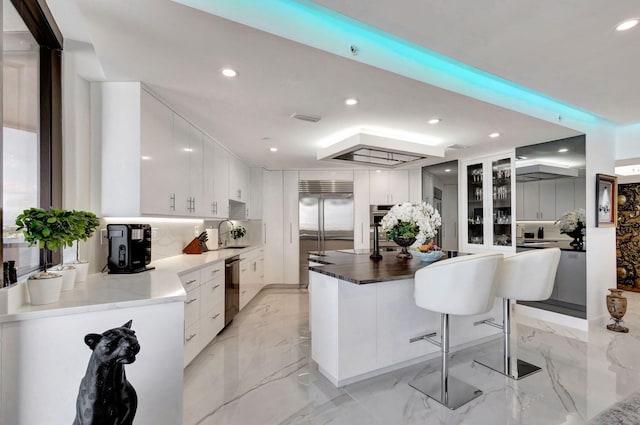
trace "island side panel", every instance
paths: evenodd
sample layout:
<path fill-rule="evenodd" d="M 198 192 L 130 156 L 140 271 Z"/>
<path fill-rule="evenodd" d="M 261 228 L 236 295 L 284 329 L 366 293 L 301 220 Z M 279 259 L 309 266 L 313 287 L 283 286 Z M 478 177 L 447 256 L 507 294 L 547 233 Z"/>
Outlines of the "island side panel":
<path fill-rule="evenodd" d="M 377 333 L 378 346 L 377 351 L 377 368 L 384 368 L 439 351 L 438 347 L 424 340 L 410 343 L 411 338 L 435 331 L 440 332 L 440 315 L 417 307 L 414 298 L 414 279 L 405 279 L 391 282 L 381 282 L 377 284 L 377 316 L 379 317 Z"/>
<path fill-rule="evenodd" d="M 314 312 L 310 318 L 312 358 L 319 366 L 321 371 L 333 384 L 337 386 L 338 368 L 338 284 L 337 279 L 310 270 L 309 277 L 310 311 Z"/>
<path fill-rule="evenodd" d="M 1 374 L 2 400 L 0 424 L 71 424 L 75 418 L 76 399 L 81 379 L 85 374 L 91 351 L 84 343 L 85 334 L 101 333 L 109 329 L 121 326 L 129 320 L 133 320 L 132 328 L 136 333 L 141 349 L 135 362 L 125 366 L 126 376 L 138 394 L 138 408 L 134 423 L 138 425 L 155 425 L 165 423 L 182 423 L 183 407 L 183 327 L 184 311 L 182 301 L 130 308 L 115 308 L 111 310 L 5 323 L 2 326 L 2 347 Z"/>

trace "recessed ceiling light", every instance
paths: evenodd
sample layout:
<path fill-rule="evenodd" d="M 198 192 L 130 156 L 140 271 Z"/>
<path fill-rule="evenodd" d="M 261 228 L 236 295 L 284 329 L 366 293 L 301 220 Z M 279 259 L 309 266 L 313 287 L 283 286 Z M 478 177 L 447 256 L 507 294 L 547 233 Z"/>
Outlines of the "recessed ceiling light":
<path fill-rule="evenodd" d="M 223 75 L 226 77 L 233 78 L 237 76 L 238 74 L 238 72 L 233 69 L 229 68 L 223 68 L 221 71 L 222 75 Z"/>
<path fill-rule="evenodd" d="M 382 170 L 378 169 L 374 171 L 377 173 L 381 173 L 381 171 Z"/>
<path fill-rule="evenodd" d="M 272 152 L 276 152 L 279 150 L 275 147 L 271 147 L 270 150 Z"/>
<path fill-rule="evenodd" d="M 436 124 L 442 121 L 440 118 L 433 118 L 428 121 L 429 124 Z"/>
<path fill-rule="evenodd" d="M 345 104 L 349 106 L 352 106 L 357 104 L 358 102 L 358 100 L 354 98 L 349 98 L 345 100 Z"/>
<path fill-rule="evenodd" d="M 191 148 L 184 148 L 183 150 L 186 152 L 193 152 L 193 149 Z"/>
<path fill-rule="evenodd" d="M 562 148 L 557 151 L 560 153 L 564 153 L 569 151 L 570 150 L 566 148 Z"/>
<path fill-rule="evenodd" d="M 488 135 L 490 136 L 488 137 L 492 138 L 496 138 L 501 136 L 501 133 L 495 132 Z"/>
<path fill-rule="evenodd" d="M 617 25 L 616 30 L 619 31 L 625 31 L 630 29 L 638 25 L 639 21 L 640 22 L 638 18 L 632 18 L 634 19 L 629 19 Z"/>
<path fill-rule="evenodd" d="M 144 160 L 149 160 L 152 158 L 149 156 L 141 156 L 141 159 Z"/>
<path fill-rule="evenodd" d="M 445 169 L 444 172 L 448 172 L 447 173 L 452 171 L 450 170 L 452 169 Z"/>

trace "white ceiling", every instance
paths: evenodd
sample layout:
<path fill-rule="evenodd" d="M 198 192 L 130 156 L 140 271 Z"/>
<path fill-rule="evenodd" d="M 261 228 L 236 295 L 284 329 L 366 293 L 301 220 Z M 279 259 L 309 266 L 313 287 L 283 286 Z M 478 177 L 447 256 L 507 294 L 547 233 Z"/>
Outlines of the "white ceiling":
<path fill-rule="evenodd" d="M 501 147 L 509 148 L 573 136 L 575 131 L 457 94 L 291 41 L 166 0 L 76 0 L 75 5 L 66 0 L 47 0 L 64 37 L 93 44 L 107 81 L 143 81 L 169 104 L 249 164 L 274 169 L 340 167 L 335 163 L 315 161 L 322 139 L 353 125 L 385 127 L 436 137 L 441 145 L 462 144 L 474 147 L 462 152 L 467 155 Z M 622 19 L 640 15 L 640 4 L 635 0 L 552 1 L 464 0 L 430 1 L 348 1 L 318 0 L 323 5 L 468 64 L 582 108 L 620 124 L 640 121 L 640 85 L 638 81 L 640 28 L 618 35 L 612 29 Z M 292 113 L 319 115 L 323 119 L 315 124 L 289 119 Z M 235 80 L 224 79 L 217 71 L 229 65 L 241 73 Z M 360 104 L 349 108 L 342 102 L 348 97 L 358 97 Z M 504 135 L 497 140 L 488 139 L 487 135 L 496 130 Z M 447 160 L 460 156 L 462 151 L 447 151 Z M 434 116 L 444 120 L 435 126 L 426 122 Z M 280 148 L 277 153 L 268 152 L 271 145 Z"/>

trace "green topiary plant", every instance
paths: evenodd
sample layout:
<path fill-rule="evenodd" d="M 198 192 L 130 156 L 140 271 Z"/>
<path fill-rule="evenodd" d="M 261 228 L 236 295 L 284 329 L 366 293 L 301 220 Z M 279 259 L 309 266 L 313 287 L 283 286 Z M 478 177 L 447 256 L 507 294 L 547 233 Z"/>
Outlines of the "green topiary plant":
<path fill-rule="evenodd" d="M 18 215 L 16 219 L 17 230 L 22 230 L 26 242 L 28 242 L 30 247 L 38 243 L 39 248 L 45 249 L 45 261 L 43 266 L 43 270 L 46 275 L 47 272 L 47 259 L 49 250 L 55 251 L 66 246 L 71 246 L 71 238 L 75 231 L 75 220 L 72 212 L 53 208 L 46 210 L 39 208 L 31 208 Z"/>
<path fill-rule="evenodd" d="M 72 211 L 74 230 L 69 246 L 76 242 L 76 263 L 80 263 L 79 256 L 79 241 L 81 240 L 85 242 L 94 234 L 100 223 L 98 218 L 94 213 L 86 211 Z"/>

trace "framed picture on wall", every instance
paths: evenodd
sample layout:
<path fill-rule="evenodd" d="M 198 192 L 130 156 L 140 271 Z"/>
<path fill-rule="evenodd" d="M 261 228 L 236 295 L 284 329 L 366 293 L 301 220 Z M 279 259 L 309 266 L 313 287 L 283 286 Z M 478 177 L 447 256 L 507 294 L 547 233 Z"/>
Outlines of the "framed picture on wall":
<path fill-rule="evenodd" d="M 617 222 L 617 177 L 603 174 L 596 174 L 596 227 L 605 227 L 616 226 Z"/>

